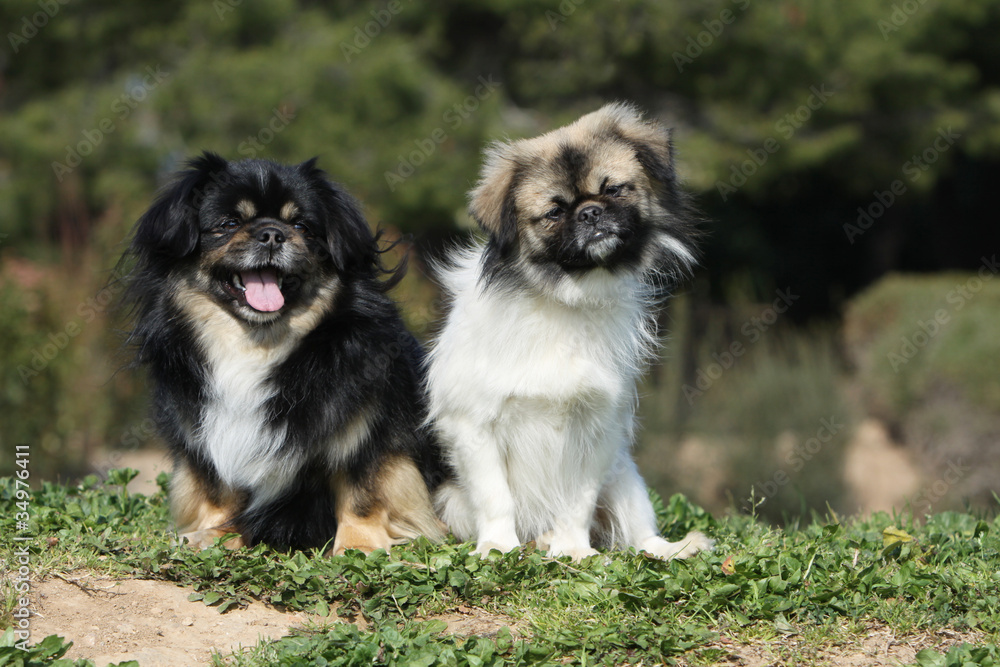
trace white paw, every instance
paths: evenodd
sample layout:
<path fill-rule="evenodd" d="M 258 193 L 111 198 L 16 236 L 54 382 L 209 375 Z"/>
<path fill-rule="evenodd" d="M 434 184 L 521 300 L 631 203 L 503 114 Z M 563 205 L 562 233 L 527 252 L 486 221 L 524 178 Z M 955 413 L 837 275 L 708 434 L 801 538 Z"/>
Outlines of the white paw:
<path fill-rule="evenodd" d="M 549 556 L 558 557 L 569 556 L 572 560 L 577 561 L 598 554 L 597 550 L 593 549 L 588 542 L 575 541 L 564 536 L 560 536 L 556 531 L 551 530 L 536 537 L 536 545 L 538 549 L 548 552 Z"/>
<path fill-rule="evenodd" d="M 542 551 L 550 552 L 553 535 L 553 531 L 550 530 L 538 536 L 535 541 L 536 548 Z"/>
<path fill-rule="evenodd" d="M 692 531 L 681 540 L 677 542 L 670 542 L 661 537 L 652 537 L 643 541 L 639 548 L 653 556 L 664 560 L 688 558 L 703 550 L 710 550 L 714 545 L 714 541 L 700 532 Z"/>
<path fill-rule="evenodd" d="M 507 553 L 516 549 L 521 545 L 518 542 L 485 540 L 480 540 L 477 544 L 476 549 L 472 552 L 481 556 L 487 556 L 490 552 L 495 550 L 503 553 Z"/>
<path fill-rule="evenodd" d="M 549 549 L 549 556 L 558 557 L 568 556 L 574 561 L 580 561 L 588 557 L 596 555 L 599 553 L 598 551 L 588 546 L 589 547 L 584 547 L 561 549 Z"/>

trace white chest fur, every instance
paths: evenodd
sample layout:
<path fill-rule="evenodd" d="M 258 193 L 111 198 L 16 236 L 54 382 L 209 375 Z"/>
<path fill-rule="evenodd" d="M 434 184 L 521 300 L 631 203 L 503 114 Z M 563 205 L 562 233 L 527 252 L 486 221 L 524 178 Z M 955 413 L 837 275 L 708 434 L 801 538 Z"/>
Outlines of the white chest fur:
<path fill-rule="evenodd" d="M 287 359 L 302 337 L 288 334 L 271 341 L 255 341 L 244 325 L 202 296 L 188 294 L 183 301 L 189 314 L 200 324 L 196 328 L 199 346 L 206 359 L 208 372 L 206 401 L 202 411 L 201 422 L 189 435 L 191 441 L 213 464 L 223 483 L 232 488 L 253 490 L 252 504 L 263 504 L 276 497 L 289 486 L 302 463 L 299 458 L 281 453 L 285 435 L 285 427 L 272 428 L 267 422 L 266 404 L 277 392 L 268 379 L 275 367 Z"/>
<path fill-rule="evenodd" d="M 604 284 L 584 286 L 599 292 L 601 299 L 583 299 L 570 303 L 528 291 L 483 291 L 478 280 L 479 258 L 466 256 L 446 278 L 454 298 L 452 312 L 430 355 L 429 381 L 431 413 L 450 458 L 467 484 L 491 485 L 501 479 L 513 498 L 517 532 L 521 540 L 532 539 L 551 528 L 557 517 L 579 501 L 584 488 L 594 497 L 620 451 L 628 446 L 632 436 L 636 381 L 656 345 L 651 312 L 641 299 L 641 287 L 609 274 L 589 277 Z M 483 446 L 494 450 L 503 475 L 495 478 L 482 471 Z"/>
<path fill-rule="evenodd" d="M 252 349 L 219 350 L 216 346 L 211 364 L 211 374 L 209 399 L 204 409 L 201 427 L 195 434 L 195 441 L 210 457 L 223 482 L 231 487 L 260 490 L 254 496 L 254 502 L 266 502 L 285 489 L 298 469 L 298 460 L 279 454 L 284 438 L 284 426 L 274 429 L 267 424 L 265 404 L 276 392 L 266 380 L 281 356 Z"/>
<path fill-rule="evenodd" d="M 656 346 L 652 320 L 634 285 L 622 285 L 613 298 L 570 305 L 530 292 L 500 292 L 481 289 L 478 278 L 478 255 L 463 260 L 446 278 L 455 298 L 446 326 L 431 352 L 430 382 L 433 411 L 498 411 L 509 398 L 537 398 L 551 404 L 564 404 L 604 402 L 616 405 L 632 402 L 636 380 Z M 606 275 L 608 283 L 622 282 L 622 278 Z"/>

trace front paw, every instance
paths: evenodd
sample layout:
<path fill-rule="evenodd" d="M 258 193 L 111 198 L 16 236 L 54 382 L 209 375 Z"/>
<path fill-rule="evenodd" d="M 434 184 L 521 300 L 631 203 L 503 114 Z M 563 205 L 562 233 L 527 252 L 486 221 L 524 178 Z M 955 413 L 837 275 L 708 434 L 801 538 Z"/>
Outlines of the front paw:
<path fill-rule="evenodd" d="M 599 554 L 597 550 L 587 546 L 588 547 L 583 547 L 556 549 L 549 550 L 549 555 L 555 557 L 561 557 L 568 556 L 574 561 L 580 561 L 584 559 Z"/>
<path fill-rule="evenodd" d="M 342 525 L 337 530 L 333 546 L 328 553 L 337 556 L 344 555 L 347 549 L 359 550 L 365 553 L 371 553 L 376 550 L 381 549 L 389 552 L 393 544 L 387 533 L 377 527 L 370 530 L 368 526 Z"/>
<path fill-rule="evenodd" d="M 677 542 L 670 542 L 661 537 L 653 537 L 646 540 L 639 546 L 641 550 L 653 556 L 664 560 L 683 559 L 690 557 L 701 551 L 710 550 L 714 545 L 714 541 L 698 531 L 692 531 L 681 540 Z"/>
<path fill-rule="evenodd" d="M 553 530 L 551 530 L 536 537 L 536 544 L 538 548 L 547 552 L 549 556 L 558 557 L 568 556 L 574 561 L 579 561 L 591 556 L 597 555 L 599 552 L 591 547 L 589 543 L 583 542 L 578 542 L 562 537 Z"/>
<path fill-rule="evenodd" d="M 477 543 L 476 549 L 472 552 L 481 556 L 486 556 L 492 551 L 498 551 L 501 553 L 507 553 L 516 549 L 521 545 L 517 541 L 501 540 L 497 541 L 493 540 L 480 540 Z"/>

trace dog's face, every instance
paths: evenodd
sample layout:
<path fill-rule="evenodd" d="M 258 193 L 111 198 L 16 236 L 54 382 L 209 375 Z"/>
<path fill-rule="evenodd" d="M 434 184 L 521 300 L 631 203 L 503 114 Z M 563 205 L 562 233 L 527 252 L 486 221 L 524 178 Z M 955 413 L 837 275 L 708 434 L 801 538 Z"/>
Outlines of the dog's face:
<path fill-rule="evenodd" d="M 356 204 L 310 161 L 293 167 L 260 160 L 229 162 L 211 153 L 192 161 L 190 169 L 179 176 L 138 223 L 132 249 L 150 266 L 161 268 L 175 288 L 203 296 L 249 325 L 265 325 L 286 319 L 306 309 L 325 308 L 334 295 L 339 282 L 353 274 L 370 275 L 377 264 L 376 243 Z"/>
<path fill-rule="evenodd" d="M 600 269 L 613 276 L 625 274 L 655 278 L 674 277 L 693 263 L 692 229 L 687 206 L 676 182 L 669 132 L 657 124 L 645 121 L 633 108 L 615 103 L 580 118 L 577 122 L 536 138 L 494 145 L 488 150 L 480 181 L 470 195 L 472 215 L 489 235 L 486 280 L 519 280 L 544 290 L 557 289 L 562 282 L 582 279 Z"/>
<path fill-rule="evenodd" d="M 293 171 L 283 173 L 266 164 L 256 163 L 239 170 L 237 178 L 224 187 L 211 188 L 198 208 L 200 251 L 198 259 L 198 284 L 208 294 L 239 317 L 251 322 L 267 322 L 293 310 L 297 305 L 316 299 L 318 291 L 336 278 L 335 267 L 326 258 L 326 252 L 317 237 L 325 234 L 330 216 L 313 192 L 317 184 Z"/>

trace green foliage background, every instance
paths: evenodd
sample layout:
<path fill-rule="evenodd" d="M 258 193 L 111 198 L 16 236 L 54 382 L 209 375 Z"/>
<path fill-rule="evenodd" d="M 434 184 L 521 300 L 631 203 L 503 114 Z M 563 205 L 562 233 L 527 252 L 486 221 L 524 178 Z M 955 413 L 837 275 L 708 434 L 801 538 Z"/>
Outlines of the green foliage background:
<path fill-rule="evenodd" d="M 121 206 L 120 222 L 126 227 L 148 200 L 151 190 L 185 157 L 206 148 L 234 158 L 255 156 L 297 161 L 314 154 L 367 203 L 373 218 L 409 231 L 454 231 L 485 140 L 532 134 L 569 120 L 609 99 L 631 99 L 678 125 L 683 166 L 693 190 L 709 193 L 751 149 L 773 136 L 782 146 L 743 191 L 751 199 L 773 198 L 775 186 L 788 195 L 795 174 L 821 169 L 826 184 L 846 196 L 868 197 L 872 188 L 898 179 L 902 161 L 931 144 L 942 126 L 955 129 L 969 158 L 996 157 L 1000 148 L 1000 48 L 993 37 L 1000 26 L 1000 5 L 974 0 L 918 3 L 910 16 L 895 2 L 797 0 L 791 2 L 711 1 L 533 2 L 512 0 L 372 3 L 269 0 L 171 2 L 154 7 L 107 1 L 66 3 L 29 41 L 7 45 L 2 121 L 4 176 L 0 205 L 8 244 L 48 245 L 61 217 L 76 214 L 87 233 L 111 206 Z M 404 184 L 391 192 L 384 175 L 439 126 L 449 137 Z M 476 92 L 480 76 L 500 84 L 453 128 L 445 113 Z M 16 36 L 24 18 L 40 12 L 37 0 L 4 2 L 0 22 Z M 821 87 L 830 98 L 799 127 L 780 124 Z M 95 146 L 62 180 L 53 177 L 53 162 L 64 163 L 81 141 Z M 266 129 L 277 108 L 291 119 L 260 151 L 250 142 Z M 952 153 L 914 184 L 925 191 L 952 168 Z M 99 141 L 87 141 L 107 118 L 113 128 Z M 163 80 L 142 88 L 149 67 Z"/>

